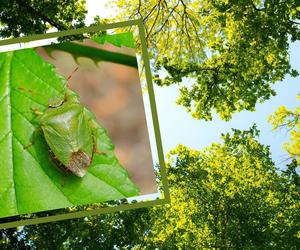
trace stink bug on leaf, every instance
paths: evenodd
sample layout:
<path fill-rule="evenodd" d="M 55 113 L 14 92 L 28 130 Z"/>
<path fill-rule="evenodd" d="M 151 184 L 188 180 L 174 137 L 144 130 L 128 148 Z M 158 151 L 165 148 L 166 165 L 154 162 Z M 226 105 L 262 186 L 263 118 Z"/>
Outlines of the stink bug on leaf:
<path fill-rule="evenodd" d="M 46 141 L 50 149 L 50 155 L 61 164 L 58 165 L 63 168 L 64 171 L 72 173 L 79 177 L 83 177 L 86 173 L 92 161 L 93 155 L 97 150 L 96 142 L 97 136 L 97 130 L 93 125 L 92 119 L 94 119 L 93 115 L 85 108 L 80 103 L 77 95 L 69 89 L 67 89 L 63 100 L 49 100 L 49 107 L 43 114 L 37 110 L 33 111 L 39 115 L 39 123 L 44 135 Z"/>

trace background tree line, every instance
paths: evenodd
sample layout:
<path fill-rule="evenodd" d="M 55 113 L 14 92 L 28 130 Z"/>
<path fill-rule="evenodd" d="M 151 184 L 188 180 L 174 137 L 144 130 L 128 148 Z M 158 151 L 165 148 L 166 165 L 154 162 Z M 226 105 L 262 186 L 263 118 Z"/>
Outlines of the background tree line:
<path fill-rule="evenodd" d="M 1 230 L 0 246 L 4 249 L 69 249 L 94 248 L 111 249 L 116 248 L 127 249 L 226 249 L 234 248 L 257 249 L 297 249 L 300 244 L 300 178 L 298 173 L 300 148 L 299 131 L 299 108 L 292 110 L 282 107 L 269 117 L 274 129 L 285 128 L 290 132 L 290 141 L 283 145 L 291 158 L 284 170 L 277 169 L 271 158 L 269 146 L 263 145 L 259 142 L 259 131 L 255 125 L 244 131 L 233 129 L 232 133 L 222 134 L 222 143 L 215 143 L 201 151 L 191 149 L 183 145 L 179 145 L 167 155 L 167 166 L 171 195 L 171 205 L 154 207 L 46 224 L 28 226 L 21 228 Z M 244 110 L 254 111 L 257 103 L 265 101 L 276 94 L 271 86 L 288 75 L 298 77 L 298 72 L 291 68 L 289 60 L 289 43 L 300 40 L 300 0 L 271 1 L 247 0 L 240 1 L 220 0 L 216 1 L 200 0 L 152 0 L 148 1 L 128 0 L 115 0 L 111 2 L 119 7 L 119 16 L 115 20 L 127 18 L 142 18 L 145 24 L 147 39 L 155 73 L 155 83 L 161 86 L 180 85 L 180 95 L 176 103 L 185 107 L 195 119 L 212 120 L 212 112 L 216 112 L 222 119 L 229 120 L 234 113 Z M 4 38 L 45 32 L 52 27 L 61 30 L 83 26 L 86 10 L 84 1 L 76 0 L 58 0 L 48 1 L 26 0 L 0 1 L 0 36 Z M 183 86 L 182 80 L 185 76 L 193 80 L 192 87 Z M 168 73 L 164 78 L 160 73 L 161 68 Z M 95 22 L 105 21 L 96 17 Z"/>

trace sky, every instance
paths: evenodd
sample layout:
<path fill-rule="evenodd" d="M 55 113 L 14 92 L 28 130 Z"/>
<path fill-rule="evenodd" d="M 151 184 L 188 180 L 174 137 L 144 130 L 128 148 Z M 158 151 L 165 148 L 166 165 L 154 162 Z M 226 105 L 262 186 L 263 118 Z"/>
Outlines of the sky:
<path fill-rule="evenodd" d="M 196 120 L 182 107 L 174 104 L 179 95 L 179 87 L 176 85 L 165 87 L 154 86 L 156 103 L 164 153 L 166 153 L 180 143 L 195 149 L 201 150 L 208 146 L 213 142 L 221 142 L 220 137 L 221 133 L 231 132 L 231 128 L 235 128 L 243 130 L 250 128 L 255 122 L 260 132 L 259 142 L 270 146 L 273 160 L 278 168 L 284 168 L 288 157 L 287 152 L 282 148 L 282 144 L 286 141 L 288 141 L 289 135 L 286 130 L 276 131 L 272 131 L 272 127 L 267 121 L 268 117 L 280 106 L 284 105 L 290 109 L 294 109 L 299 103 L 296 97 L 300 90 L 300 78 L 292 78 L 287 75 L 284 80 L 273 85 L 278 94 L 262 104 L 257 104 L 255 112 L 244 111 L 234 114 L 232 119 L 228 122 L 222 121 L 216 114 L 212 121 L 208 122 Z M 86 22 L 91 23 L 95 15 L 105 18 L 112 17 L 116 12 L 107 4 L 109 0 L 99 1 L 87 0 L 87 5 L 88 13 Z M 300 41 L 290 45 L 290 59 L 292 67 L 300 71 L 300 62 L 299 58 L 300 50 Z M 154 156 L 154 162 L 157 157 L 155 151 L 154 135 L 152 131 L 151 117 L 147 94 L 144 96 L 144 103 L 147 117 L 151 143 Z"/>
<path fill-rule="evenodd" d="M 242 130 L 249 129 L 255 122 L 260 132 L 259 141 L 266 145 L 270 145 L 273 160 L 278 168 L 284 168 L 287 161 L 288 156 L 282 147 L 283 142 L 288 141 L 289 135 L 284 129 L 280 131 L 272 131 L 271 124 L 267 122 L 268 117 L 279 107 L 283 105 L 290 109 L 294 109 L 299 103 L 296 97 L 300 90 L 300 78 L 292 78 L 288 76 L 281 82 L 278 82 L 273 86 L 278 94 L 262 104 L 257 104 L 255 112 L 244 111 L 234 114 L 232 119 L 227 122 L 223 121 L 215 115 L 212 121 L 208 122 L 196 120 L 182 107 L 174 104 L 179 94 L 178 86 L 161 87 L 155 86 L 155 93 L 164 151 L 167 152 L 180 143 L 195 149 L 200 150 L 211 145 L 212 142 L 221 142 L 220 137 L 221 133 L 230 132 L 232 127 Z M 299 58 L 300 50 L 300 41 L 290 45 L 290 59 L 292 67 L 300 71 L 300 62 Z"/>
<path fill-rule="evenodd" d="M 154 85 L 155 96 L 160 128 L 163 150 L 165 154 L 179 144 L 183 144 L 197 150 L 201 150 L 209 146 L 214 142 L 220 142 L 221 133 L 231 132 L 231 128 L 236 128 L 242 130 L 247 129 L 255 123 L 260 131 L 259 141 L 264 144 L 270 146 L 272 157 L 277 167 L 283 169 L 288 162 L 285 160 L 288 156 L 281 146 L 284 142 L 288 141 L 289 135 L 285 130 L 274 132 L 267 120 L 270 114 L 272 114 L 279 106 L 283 105 L 292 110 L 300 104 L 296 97 L 300 92 L 300 77 L 294 78 L 287 76 L 283 81 L 278 82 L 273 86 L 278 94 L 262 104 L 257 104 L 255 112 L 242 111 L 234 115 L 230 121 L 226 122 L 221 120 L 215 115 L 213 120 L 209 122 L 196 120 L 182 107 L 175 104 L 176 100 L 179 95 L 179 87 L 176 85 L 165 87 L 159 87 Z M 98 15 L 103 18 L 109 18 L 115 14 L 115 10 L 107 5 L 108 0 L 97 1 L 95 0 L 87 0 L 87 4 L 88 14 L 86 20 L 86 25 L 92 24 L 94 16 Z M 144 95 L 144 102 L 149 131 L 151 147 L 154 162 L 158 162 L 154 137 L 150 107 L 147 92 Z M 290 60 L 292 67 L 296 69 L 300 72 L 300 62 L 299 58 L 300 52 L 300 41 L 290 45 Z M 137 200 L 153 199 L 158 195 L 149 194 L 141 197 Z M 19 47 L 11 49 L 21 49 Z M 1 49 L 6 50 L 4 47 Z M 137 199 L 137 197 L 132 198 Z"/>

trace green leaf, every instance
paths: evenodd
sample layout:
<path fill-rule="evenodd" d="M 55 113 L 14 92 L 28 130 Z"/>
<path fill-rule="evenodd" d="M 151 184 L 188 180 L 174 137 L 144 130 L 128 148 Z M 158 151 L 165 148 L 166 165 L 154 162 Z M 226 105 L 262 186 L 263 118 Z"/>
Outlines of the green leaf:
<path fill-rule="evenodd" d="M 123 46 L 131 48 L 135 48 L 135 44 L 132 32 L 126 32 L 122 33 L 109 35 L 106 35 L 104 34 L 100 36 L 96 36 L 91 39 L 100 44 L 105 44 L 106 42 L 114 45 L 118 47 L 119 47 Z"/>
<path fill-rule="evenodd" d="M 101 61 L 107 61 L 111 62 L 125 65 L 137 68 L 137 61 L 135 56 L 132 56 L 115 52 L 104 50 L 101 49 L 88 46 L 77 43 L 69 42 L 66 42 L 62 43 L 54 44 L 45 47 L 49 54 L 51 54 L 51 51 L 55 50 L 59 50 L 70 53 L 74 57 L 75 61 L 80 57 L 86 57 L 92 60 L 96 63 L 100 62 Z"/>
<path fill-rule="evenodd" d="M 38 109 L 43 112 L 47 109 L 49 98 L 63 98 L 65 90 L 65 79 L 57 75 L 54 66 L 47 63 L 31 49 L 12 52 L 0 53 L 0 110 L 1 114 L 0 125 L 0 217 L 10 216 L 60 208 L 76 205 L 95 203 L 138 195 L 138 189 L 130 180 L 127 173 L 119 163 L 113 152 L 114 147 L 104 128 L 97 124 L 98 134 L 97 141 L 98 149 L 104 153 L 95 156 L 86 176 L 82 178 L 61 172 L 57 167 L 48 152 L 48 146 L 41 132 L 35 133 L 35 142 L 31 147 L 23 148 L 30 144 L 34 132 L 39 126 L 36 115 L 31 109 Z"/>
<path fill-rule="evenodd" d="M 299 72 L 297 70 L 293 69 L 292 69 L 290 73 L 290 74 L 292 77 L 296 77 L 299 76 Z"/>

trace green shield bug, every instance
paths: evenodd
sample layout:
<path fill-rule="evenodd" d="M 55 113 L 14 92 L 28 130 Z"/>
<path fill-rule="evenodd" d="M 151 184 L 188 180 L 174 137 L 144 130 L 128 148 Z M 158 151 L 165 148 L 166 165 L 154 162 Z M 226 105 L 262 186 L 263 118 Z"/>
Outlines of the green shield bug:
<path fill-rule="evenodd" d="M 94 117 L 89 111 L 80 104 L 78 97 L 75 93 L 67 89 L 63 100 L 59 99 L 53 99 L 49 100 L 49 107 L 43 114 L 35 109 L 35 113 L 40 115 L 38 120 L 46 141 L 50 149 L 50 155 L 59 163 L 58 165 L 66 172 L 70 172 L 79 177 L 83 177 L 86 173 L 92 161 L 93 155 L 97 150 L 96 145 L 96 140 L 97 136 L 96 129 L 91 121 Z"/>

